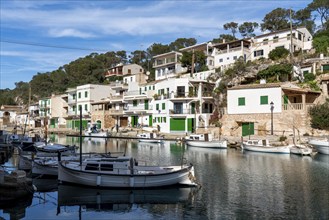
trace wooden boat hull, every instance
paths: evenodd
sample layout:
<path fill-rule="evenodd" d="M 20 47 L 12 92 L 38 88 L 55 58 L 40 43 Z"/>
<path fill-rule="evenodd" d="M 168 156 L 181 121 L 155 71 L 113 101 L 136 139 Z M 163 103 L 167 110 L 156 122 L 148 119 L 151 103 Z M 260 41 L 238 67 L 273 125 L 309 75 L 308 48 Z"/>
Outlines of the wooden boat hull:
<path fill-rule="evenodd" d="M 243 150 L 256 152 L 269 153 L 289 154 L 290 154 L 290 148 L 287 146 L 270 147 L 264 146 L 258 146 L 248 145 L 243 143 L 242 146 Z"/>
<path fill-rule="evenodd" d="M 227 142 L 226 140 L 222 141 L 203 141 L 191 140 L 187 140 L 186 143 L 188 146 L 204 148 L 227 148 Z"/>
<path fill-rule="evenodd" d="M 149 169 L 149 172 L 145 171 L 145 167 L 141 166 L 134 166 L 134 174 L 115 174 L 102 171 L 87 171 L 81 170 L 78 162 L 76 163 L 61 161 L 58 168 L 58 181 L 89 186 L 98 187 L 132 188 L 160 187 L 173 185 L 177 184 L 194 185 L 193 181 L 194 175 L 194 170 L 192 165 L 188 166 L 174 166 L 163 168 L 166 169 L 176 169 L 177 171 L 172 172 L 168 172 L 160 174 L 152 174 L 152 169 Z"/>
<path fill-rule="evenodd" d="M 310 145 L 314 146 L 319 153 L 329 155 L 329 141 L 325 140 L 310 140 L 309 143 Z"/>

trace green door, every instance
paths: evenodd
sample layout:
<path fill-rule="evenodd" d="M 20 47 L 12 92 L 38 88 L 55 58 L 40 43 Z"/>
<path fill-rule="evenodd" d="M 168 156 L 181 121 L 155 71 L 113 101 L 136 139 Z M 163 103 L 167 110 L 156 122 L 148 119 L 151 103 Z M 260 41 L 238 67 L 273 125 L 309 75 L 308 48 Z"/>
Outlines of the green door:
<path fill-rule="evenodd" d="M 171 118 L 170 121 L 170 131 L 185 131 L 185 119 L 183 118 Z"/>
<path fill-rule="evenodd" d="M 101 129 L 101 121 L 99 120 L 98 119 L 96 123 L 97 123 L 96 127 L 97 125 L 97 129 Z"/>
<path fill-rule="evenodd" d="M 153 125 L 153 119 L 152 115 L 149 115 L 149 127 L 152 127 Z"/>
<path fill-rule="evenodd" d="M 131 116 L 131 123 L 132 127 L 133 127 L 137 126 L 138 122 L 138 116 Z"/>
<path fill-rule="evenodd" d="M 252 122 L 248 122 L 250 123 L 242 123 L 242 136 L 253 135 L 254 135 L 254 123 Z"/>
<path fill-rule="evenodd" d="M 194 122 L 195 124 L 195 119 L 193 118 L 188 118 L 188 131 L 194 133 L 194 129 L 195 125 Z"/>

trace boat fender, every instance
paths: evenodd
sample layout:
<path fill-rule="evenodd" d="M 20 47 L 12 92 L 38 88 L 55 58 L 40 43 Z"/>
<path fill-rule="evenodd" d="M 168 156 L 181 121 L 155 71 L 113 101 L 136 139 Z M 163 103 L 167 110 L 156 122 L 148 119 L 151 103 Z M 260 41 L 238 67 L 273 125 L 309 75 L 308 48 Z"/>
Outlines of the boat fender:
<path fill-rule="evenodd" d="M 101 175 L 98 175 L 97 178 L 97 186 L 100 186 L 101 182 Z"/>

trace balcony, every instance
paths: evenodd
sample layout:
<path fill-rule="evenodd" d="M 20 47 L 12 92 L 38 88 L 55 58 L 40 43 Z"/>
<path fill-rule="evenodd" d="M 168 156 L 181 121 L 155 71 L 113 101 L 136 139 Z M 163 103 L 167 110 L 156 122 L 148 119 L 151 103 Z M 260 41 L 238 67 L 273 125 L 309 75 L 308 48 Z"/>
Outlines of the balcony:
<path fill-rule="evenodd" d="M 302 103 L 290 103 L 288 104 L 283 104 L 282 106 L 282 110 L 285 111 L 306 111 L 311 107 L 315 105 L 311 103 L 306 103 L 305 105 Z"/>

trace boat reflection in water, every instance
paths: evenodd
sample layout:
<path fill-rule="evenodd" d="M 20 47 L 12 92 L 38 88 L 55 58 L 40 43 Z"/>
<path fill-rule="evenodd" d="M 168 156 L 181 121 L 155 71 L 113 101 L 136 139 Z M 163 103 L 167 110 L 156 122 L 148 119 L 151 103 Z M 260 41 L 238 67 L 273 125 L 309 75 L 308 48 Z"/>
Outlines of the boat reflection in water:
<path fill-rule="evenodd" d="M 61 211 L 61 207 L 72 206 L 83 206 L 86 210 L 91 211 L 91 210 L 98 211 L 110 210 L 117 211 L 126 211 L 131 209 L 132 205 L 137 204 L 176 204 L 190 202 L 198 189 L 189 187 L 178 187 L 143 189 L 105 189 L 85 187 L 72 185 L 60 184 L 58 187 L 58 215 Z"/>

